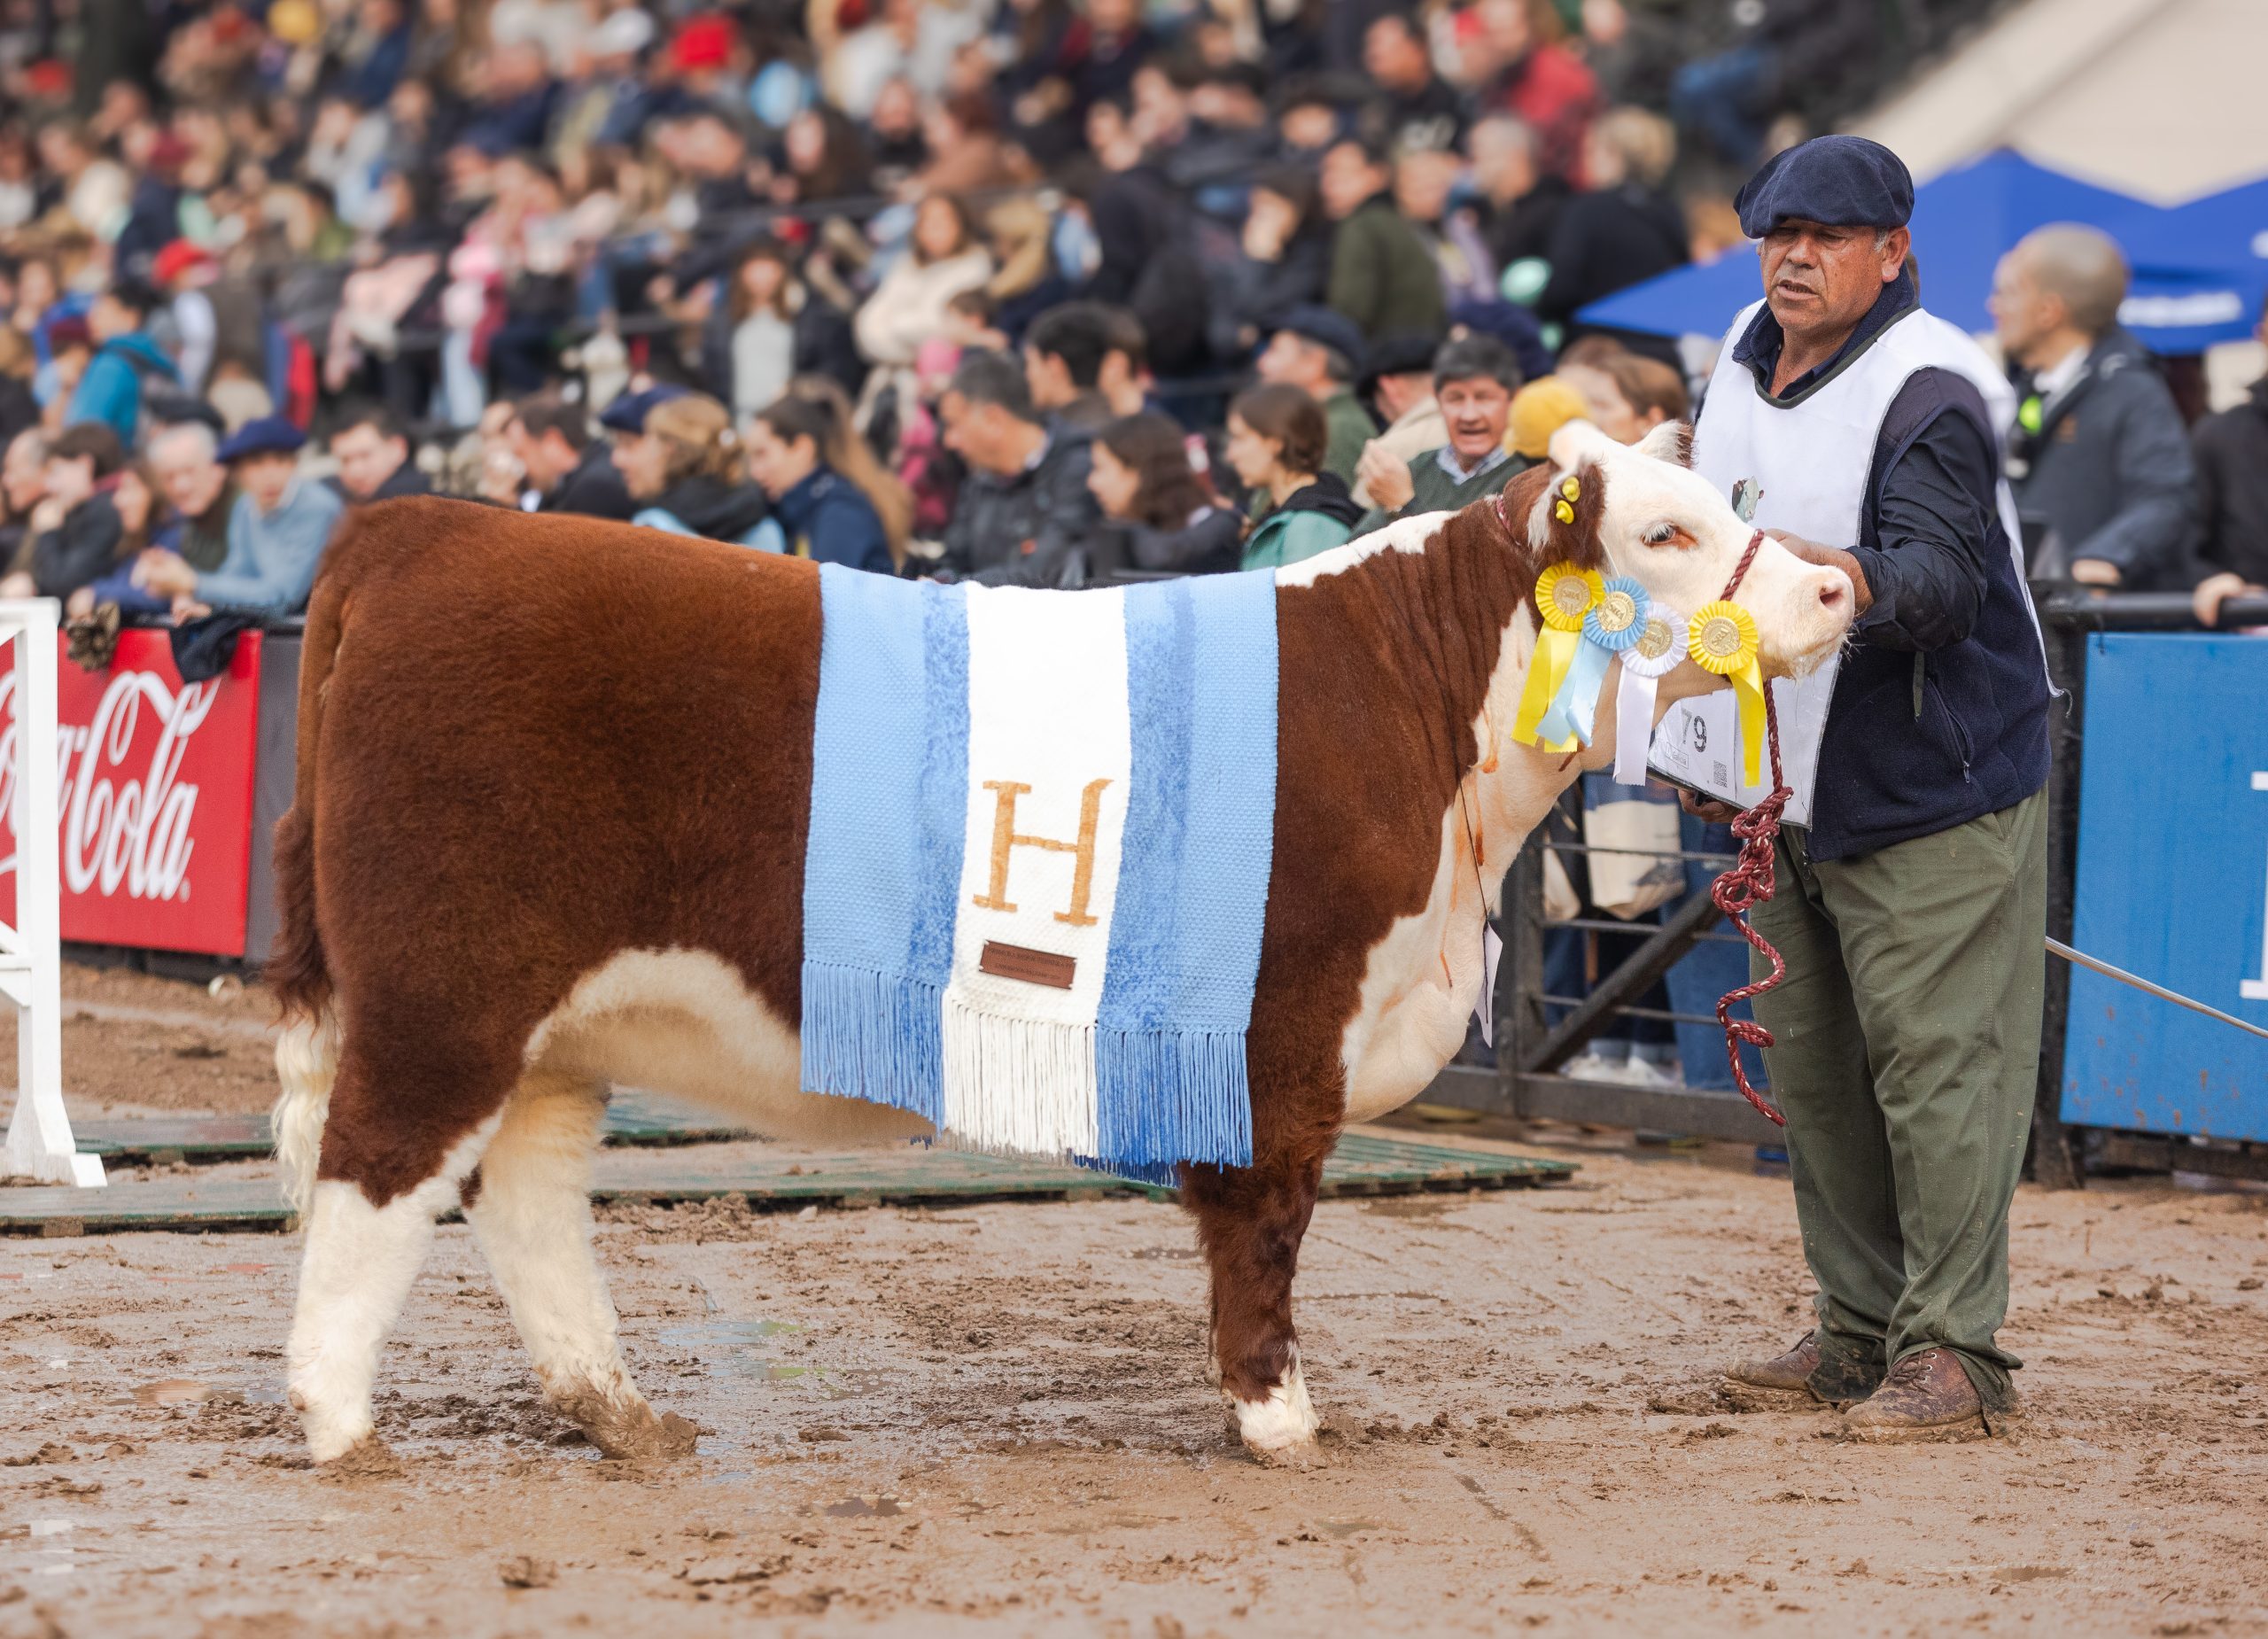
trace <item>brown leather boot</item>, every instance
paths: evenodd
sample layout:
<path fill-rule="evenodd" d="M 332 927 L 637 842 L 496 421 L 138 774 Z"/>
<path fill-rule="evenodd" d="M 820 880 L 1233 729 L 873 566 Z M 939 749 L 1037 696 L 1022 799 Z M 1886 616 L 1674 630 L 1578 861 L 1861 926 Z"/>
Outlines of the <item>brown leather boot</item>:
<path fill-rule="evenodd" d="M 1932 1348 L 1911 1353 L 1897 1362 L 1876 1393 L 1845 1414 L 1843 1425 L 1846 1437 L 1872 1443 L 1960 1441 L 1987 1437 L 1981 1401 L 1957 1355 L 1948 1348 Z"/>
<path fill-rule="evenodd" d="M 1829 1404 L 1811 1389 L 1808 1379 L 1820 1365 L 1821 1356 L 1814 1333 L 1806 1333 L 1794 1347 L 1776 1357 L 1743 1361 L 1723 1372 L 1720 1387 L 1735 1404 L 1746 1410 L 1812 1410 Z"/>

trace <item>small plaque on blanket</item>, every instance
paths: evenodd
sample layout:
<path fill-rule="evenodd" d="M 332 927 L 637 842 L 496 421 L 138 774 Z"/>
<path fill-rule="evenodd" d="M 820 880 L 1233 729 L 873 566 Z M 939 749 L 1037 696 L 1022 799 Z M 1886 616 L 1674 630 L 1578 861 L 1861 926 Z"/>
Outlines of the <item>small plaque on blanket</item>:
<path fill-rule="evenodd" d="M 988 940 L 982 948 L 979 967 L 984 974 L 1068 990 L 1074 987 L 1076 960 L 1070 956 Z"/>

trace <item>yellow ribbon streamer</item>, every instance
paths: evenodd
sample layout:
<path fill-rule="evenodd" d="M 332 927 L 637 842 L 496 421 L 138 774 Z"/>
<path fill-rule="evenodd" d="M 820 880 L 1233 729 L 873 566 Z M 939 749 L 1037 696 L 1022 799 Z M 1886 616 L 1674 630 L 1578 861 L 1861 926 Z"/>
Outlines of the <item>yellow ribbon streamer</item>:
<path fill-rule="evenodd" d="M 1586 571 L 1565 562 L 1548 566 L 1537 581 L 1534 597 L 1544 625 L 1539 629 L 1536 652 L 1528 671 L 1512 729 L 1514 740 L 1560 754 L 1576 750 L 1577 742 L 1572 735 L 1559 742 L 1539 742 L 1537 727 L 1563 685 L 1581 644 L 1585 617 L 1604 596 L 1604 579 L 1596 571 Z"/>
<path fill-rule="evenodd" d="M 1735 693 L 1744 773 L 1744 783 L 1751 787 L 1762 785 L 1762 755 L 1767 735 L 1765 686 L 1759 662 L 1759 635 L 1752 615 L 1742 606 L 1722 600 L 1707 604 L 1695 614 L 1689 627 L 1689 654 L 1703 669 L 1730 680 Z"/>

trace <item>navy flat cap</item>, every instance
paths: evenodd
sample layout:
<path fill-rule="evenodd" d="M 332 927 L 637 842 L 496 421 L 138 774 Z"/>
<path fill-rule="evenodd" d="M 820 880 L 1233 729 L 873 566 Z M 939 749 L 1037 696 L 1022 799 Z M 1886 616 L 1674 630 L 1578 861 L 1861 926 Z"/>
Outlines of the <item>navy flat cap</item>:
<path fill-rule="evenodd" d="M 1742 230 L 1750 238 L 1762 238 L 1783 220 L 1798 219 L 1831 226 L 1890 229 L 1907 225 L 1914 206 L 1914 183 L 1905 163 L 1887 147 L 1861 137 L 1837 135 L 1817 137 L 1784 151 L 1766 162 L 1742 189 L 1736 200 Z"/>
<path fill-rule="evenodd" d="M 1367 346 L 1362 330 L 1352 320 L 1328 307 L 1309 304 L 1293 307 L 1277 327 L 1333 350 L 1348 361 L 1350 369 L 1359 369 L 1364 358 Z"/>
<path fill-rule="evenodd" d="M 289 421 L 280 416 L 266 416 L 247 421 L 220 444 L 216 458 L 224 463 L 255 455 L 295 453 L 306 444 L 306 435 Z"/>
<path fill-rule="evenodd" d="M 659 404 L 687 393 L 689 389 L 672 384 L 663 383 L 634 392 L 626 392 L 617 396 L 599 416 L 599 424 L 606 431 L 642 434 L 646 416 Z"/>
<path fill-rule="evenodd" d="M 1371 345 L 1363 361 L 1363 383 L 1373 383 L 1381 377 L 1431 373 L 1433 357 L 1441 345 L 1439 337 L 1418 333 L 1402 333 L 1387 336 Z"/>

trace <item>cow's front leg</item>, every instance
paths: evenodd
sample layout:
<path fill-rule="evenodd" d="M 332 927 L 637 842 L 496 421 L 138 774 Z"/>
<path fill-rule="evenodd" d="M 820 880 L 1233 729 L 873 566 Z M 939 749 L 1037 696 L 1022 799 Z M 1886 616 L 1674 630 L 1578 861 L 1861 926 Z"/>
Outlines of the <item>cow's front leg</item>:
<path fill-rule="evenodd" d="M 1235 1430 L 1249 1449 L 1264 1461 L 1302 1466 L 1315 1458 L 1317 1422 L 1302 1376 L 1291 1311 L 1291 1292 L 1300 1247 L 1315 1204 L 1323 1164 L 1320 1157 L 1278 1159 L 1251 1169 L 1191 1168 L 1184 1196 L 1198 1216 L 1200 1238 L 1211 1262 L 1211 1365 Z"/>
<path fill-rule="evenodd" d="M 506 1107 L 503 1122 L 482 1161 L 478 1189 L 468 1200 L 467 1213 L 528 1350 L 549 1405 L 575 1422 L 604 1456 L 619 1458 L 674 1457 L 694 1452 L 697 1430 L 686 1418 L 655 1413 L 633 1382 L 619 1350 L 616 1316 L 594 1254 L 589 1200 L 592 1164 L 605 1103 L 596 1084 L 536 1072 L 521 1079 Z"/>

